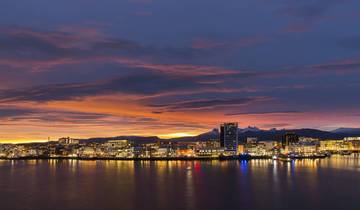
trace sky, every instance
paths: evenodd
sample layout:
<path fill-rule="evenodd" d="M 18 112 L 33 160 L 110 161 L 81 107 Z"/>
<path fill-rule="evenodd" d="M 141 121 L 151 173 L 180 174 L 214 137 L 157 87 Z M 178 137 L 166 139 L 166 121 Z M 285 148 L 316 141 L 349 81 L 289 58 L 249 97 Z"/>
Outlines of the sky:
<path fill-rule="evenodd" d="M 16 142 L 39 141 L 67 136 L 78 138 L 130 135 L 159 136 L 165 138 L 200 134 L 217 127 L 221 122 L 234 121 L 239 122 L 239 127 L 256 126 L 263 129 L 278 128 L 312 128 L 330 130 L 340 127 L 360 127 L 360 2 L 356 0 L 183 0 L 66 0 L 59 1 L 38 0 L 0 0 L 0 142 Z"/>

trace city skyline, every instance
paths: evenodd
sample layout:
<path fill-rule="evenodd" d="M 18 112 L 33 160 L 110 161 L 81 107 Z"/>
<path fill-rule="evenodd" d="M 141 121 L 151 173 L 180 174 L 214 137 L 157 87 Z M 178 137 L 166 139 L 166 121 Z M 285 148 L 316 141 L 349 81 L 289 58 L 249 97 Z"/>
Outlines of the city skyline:
<path fill-rule="evenodd" d="M 336 210 L 340 209 L 357 210 L 360 190 L 360 52 L 360 0 L 117 0 L 0 0 L 0 210 L 100 210 L 220 210 L 246 209 L 261 210 Z"/>
<path fill-rule="evenodd" d="M 239 129 L 237 122 L 227 122 L 219 125 L 220 129 L 202 135 L 189 138 L 164 139 L 153 137 L 146 137 L 122 136 L 106 138 L 76 139 L 69 137 L 63 137 L 55 140 L 39 143 L 13 144 L 0 144 L 0 160 L 31 160 L 52 159 L 91 160 L 237 160 L 270 159 L 288 162 L 299 160 L 319 159 L 328 158 L 334 155 L 348 156 L 349 155 L 359 156 L 360 148 L 360 143 L 359 130 L 347 130 L 348 133 L 343 133 L 338 130 L 333 132 L 323 132 L 315 130 L 304 129 L 300 130 L 274 130 L 264 131 L 253 127 L 246 129 Z"/>
<path fill-rule="evenodd" d="M 197 135 L 218 127 L 221 122 L 239 122 L 239 127 L 256 126 L 263 129 L 276 128 L 280 129 L 309 128 L 331 130 L 341 127 L 360 127 L 360 99 L 357 95 L 360 89 L 360 30 L 357 26 L 360 3 L 354 0 L 326 0 L 312 1 L 280 0 L 269 2 L 261 0 L 249 1 L 191 1 L 139 0 L 90 2 L 80 0 L 57 3 L 40 0 L 19 3 L 7 0 L 0 2 L 0 135 L 0 142 L 27 142 L 59 138 L 66 136 L 78 138 L 103 137 L 125 135 L 156 136 L 167 138 Z"/>

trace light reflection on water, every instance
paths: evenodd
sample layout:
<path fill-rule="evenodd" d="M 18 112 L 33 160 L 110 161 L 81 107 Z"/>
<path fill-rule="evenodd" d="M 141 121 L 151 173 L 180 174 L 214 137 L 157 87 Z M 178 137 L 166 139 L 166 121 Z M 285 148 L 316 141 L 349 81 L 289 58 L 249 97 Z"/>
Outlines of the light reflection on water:
<path fill-rule="evenodd" d="M 358 197 L 360 193 L 360 162 L 358 156 L 334 156 L 328 159 L 314 160 L 298 160 L 290 162 L 281 162 L 270 160 L 231 161 L 113 161 L 44 160 L 12 161 L 0 160 L 0 196 L 1 209 L 131 209 L 147 209 L 151 210 L 174 209 L 288 209 L 357 209 Z"/>

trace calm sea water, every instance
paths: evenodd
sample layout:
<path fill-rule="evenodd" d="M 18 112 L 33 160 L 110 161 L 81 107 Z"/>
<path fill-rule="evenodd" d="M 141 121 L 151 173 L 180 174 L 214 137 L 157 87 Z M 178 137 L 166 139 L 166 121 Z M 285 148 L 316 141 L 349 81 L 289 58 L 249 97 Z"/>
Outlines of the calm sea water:
<path fill-rule="evenodd" d="M 287 163 L 268 160 L 236 161 L 93 161 L 59 160 L 0 161 L 0 210 L 34 209 L 65 210 L 118 209 L 127 210 L 136 209 L 140 210 L 191 209 L 219 210 L 224 209 L 244 209 L 255 210 L 268 209 L 272 210 L 287 209 L 301 210 L 310 209 L 323 209 L 330 210 L 334 209 L 360 210 L 360 157 L 350 156 L 334 156 L 330 159 L 316 160 L 303 160 Z"/>

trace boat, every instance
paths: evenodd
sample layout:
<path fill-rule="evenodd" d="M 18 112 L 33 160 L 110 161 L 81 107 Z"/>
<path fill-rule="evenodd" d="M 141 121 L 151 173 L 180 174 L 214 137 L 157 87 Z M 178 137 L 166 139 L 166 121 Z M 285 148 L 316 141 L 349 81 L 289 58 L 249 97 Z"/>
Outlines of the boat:
<path fill-rule="evenodd" d="M 325 155 L 327 157 L 331 157 L 332 153 L 329 151 L 323 151 L 325 152 L 320 152 L 320 154 Z"/>
<path fill-rule="evenodd" d="M 280 155 L 275 155 L 273 156 L 273 160 L 277 160 L 286 162 L 290 162 L 293 160 L 289 157 L 291 156 L 286 155 L 278 154 Z"/>
<path fill-rule="evenodd" d="M 340 151 L 339 154 L 344 156 L 353 154 L 349 151 Z"/>

